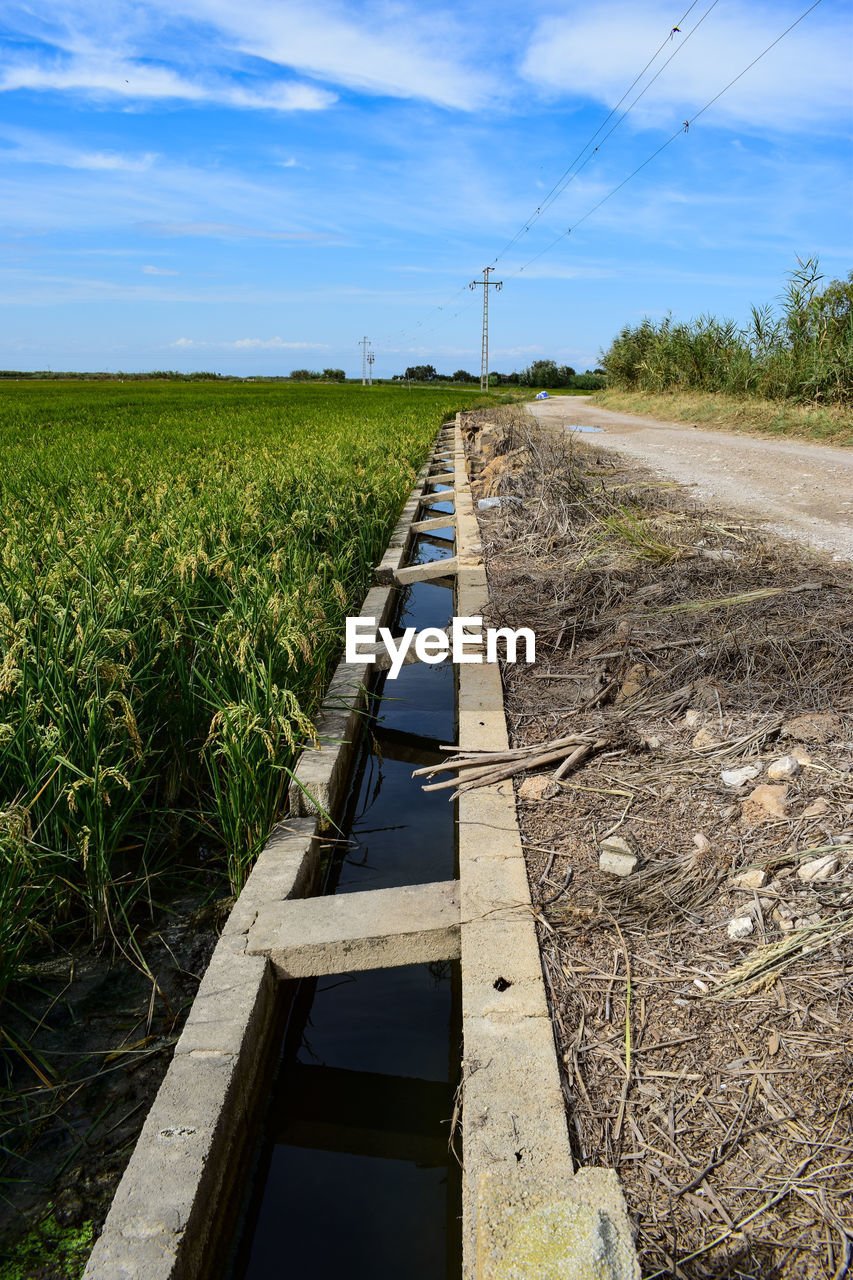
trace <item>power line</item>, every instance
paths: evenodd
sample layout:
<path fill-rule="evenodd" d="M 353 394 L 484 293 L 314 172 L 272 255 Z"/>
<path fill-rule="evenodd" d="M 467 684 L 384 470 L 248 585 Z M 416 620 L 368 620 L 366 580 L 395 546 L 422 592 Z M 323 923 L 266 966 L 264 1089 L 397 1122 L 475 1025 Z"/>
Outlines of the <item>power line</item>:
<path fill-rule="evenodd" d="M 515 278 L 566 238 L 578 227 L 596 212 L 683 134 L 688 133 L 691 126 L 816 8 L 823 0 L 813 0 L 813 2 L 749 63 L 695 113 L 691 119 L 685 120 L 681 126 L 619 183 L 608 192 L 570 226 L 524 264 L 511 274 L 510 278 Z M 623 96 L 590 140 L 578 154 L 576 160 L 583 155 L 593 140 L 613 116 L 621 104 L 657 57 L 677 28 L 673 28 L 670 34 L 626 91 Z M 484 269 L 484 274 L 494 268 L 494 264 L 528 231 L 535 220 L 548 205 L 543 201 L 533 216 L 507 244 L 492 262 L 489 268 Z M 568 184 L 564 180 L 572 171 L 575 160 L 550 191 L 546 200 L 551 204 Z M 606 136 L 610 135 L 672 59 L 673 54 L 650 81 Z M 679 50 L 706 18 L 719 0 L 715 0 L 697 22 L 679 46 Z M 454 301 L 465 289 L 464 285 L 443 304 L 435 307 L 432 311 L 442 311 Z M 424 334 L 431 332 L 440 327 L 447 317 L 442 317 L 432 329 L 424 330 Z M 698 1 L 694 0 L 677 25 L 683 22 Z M 414 330 L 402 329 L 399 334 L 414 333 Z M 454 318 L 468 307 L 462 307 L 459 311 L 454 313 Z M 470 287 L 474 288 L 482 282 L 474 281 Z M 488 295 L 488 289 L 484 289 L 484 297 Z M 420 328 L 423 322 L 419 321 L 416 328 Z M 572 173 L 572 179 L 576 174 Z"/>
<path fill-rule="evenodd" d="M 572 170 L 618 110 L 627 97 L 672 38 L 698 2 L 694 0 L 673 27 L 652 56 L 625 91 L 620 99 L 580 150 L 537 208 L 535 212 L 493 260 L 493 264 L 497 263 L 504 255 L 531 227 L 577 175 Z M 642 91 L 626 110 L 613 127 L 584 162 L 583 168 L 623 120 L 694 33 L 715 6 L 718 0 L 714 2 Z"/>
<path fill-rule="evenodd" d="M 687 120 L 632 172 L 562 233 L 514 273 L 513 277 L 517 276 L 570 234 L 609 200 L 678 138 L 683 134 L 688 133 L 691 126 L 702 115 L 823 1 L 814 0 L 814 2 L 723 88 L 699 109 L 691 119 Z"/>

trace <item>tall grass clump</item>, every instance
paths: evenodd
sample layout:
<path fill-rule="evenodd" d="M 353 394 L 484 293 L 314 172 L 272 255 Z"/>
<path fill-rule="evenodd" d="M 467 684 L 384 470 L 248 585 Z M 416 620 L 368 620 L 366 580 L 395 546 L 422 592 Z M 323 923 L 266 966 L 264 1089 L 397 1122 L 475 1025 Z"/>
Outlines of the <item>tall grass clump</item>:
<path fill-rule="evenodd" d="M 780 309 L 753 307 L 749 323 L 745 327 L 707 315 L 682 323 L 668 317 L 658 323 L 646 318 L 637 326 L 625 326 L 603 358 L 610 387 L 647 392 L 692 391 L 723 392 L 734 396 L 838 404 L 853 400 L 853 271 L 846 281 L 833 281 L 821 289 L 818 259 L 800 260 L 789 278 Z"/>
<path fill-rule="evenodd" d="M 312 734 L 312 719 L 341 646 L 344 616 L 357 607 L 442 416 L 465 401 L 465 393 L 351 388 L 176 384 L 18 384 L 0 387 L 0 900 L 0 999 L 28 947 L 87 931 L 94 940 L 108 939 L 150 895 L 153 874 L 216 856 L 236 892 L 278 814 L 295 755 Z"/>

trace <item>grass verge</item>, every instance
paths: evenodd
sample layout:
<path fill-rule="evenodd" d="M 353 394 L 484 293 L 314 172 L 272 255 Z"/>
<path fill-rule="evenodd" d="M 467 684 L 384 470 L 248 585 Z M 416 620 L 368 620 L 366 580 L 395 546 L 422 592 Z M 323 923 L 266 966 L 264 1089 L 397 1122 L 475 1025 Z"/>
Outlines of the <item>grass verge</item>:
<path fill-rule="evenodd" d="M 804 439 L 841 446 L 853 445 L 853 409 L 847 406 L 826 406 L 750 398 L 744 399 L 722 393 L 692 392 L 653 393 L 649 392 L 608 390 L 594 394 L 591 401 L 598 407 L 680 421 L 712 429 L 731 430 L 777 438 Z"/>

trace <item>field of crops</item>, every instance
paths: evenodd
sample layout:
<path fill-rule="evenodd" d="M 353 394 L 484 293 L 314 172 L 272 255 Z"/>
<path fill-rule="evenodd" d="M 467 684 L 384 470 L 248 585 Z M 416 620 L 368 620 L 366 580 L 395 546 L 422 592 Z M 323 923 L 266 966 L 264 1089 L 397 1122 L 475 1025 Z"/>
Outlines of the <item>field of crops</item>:
<path fill-rule="evenodd" d="M 0 386 L 0 1000 L 26 954 L 75 937 L 126 936 L 130 918 L 182 867 L 219 866 L 236 892 L 279 810 L 295 751 L 311 734 L 311 718 L 341 644 L 344 615 L 357 606 L 434 433 L 447 413 L 471 401 L 472 392 L 282 385 L 19 383 Z"/>

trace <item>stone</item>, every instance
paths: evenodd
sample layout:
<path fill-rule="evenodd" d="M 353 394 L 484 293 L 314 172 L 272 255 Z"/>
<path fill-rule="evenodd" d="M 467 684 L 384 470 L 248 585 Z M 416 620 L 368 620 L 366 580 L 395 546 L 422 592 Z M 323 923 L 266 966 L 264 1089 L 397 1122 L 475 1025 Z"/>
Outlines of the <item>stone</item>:
<path fill-rule="evenodd" d="M 721 774 L 721 780 L 727 786 L 738 788 L 755 779 L 759 776 L 761 769 L 759 765 L 749 765 L 731 770 L 723 770 Z"/>
<path fill-rule="evenodd" d="M 800 814 L 801 818 L 814 818 L 823 816 L 830 812 L 831 808 L 830 802 L 824 797 L 818 797 Z"/>
<path fill-rule="evenodd" d="M 780 903 L 772 912 L 772 919 L 784 933 L 792 930 L 794 926 L 793 914 L 786 904 Z"/>
<path fill-rule="evenodd" d="M 720 745 L 718 733 L 706 726 L 699 729 L 692 740 L 692 745 L 694 749 L 698 749 L 707 747 Z"/>
<path fill-rule="evenodd" d="M 843 725 L 840 717 L 836 713 L 826 712 L 824 713 L 808 713 L 795 717 L 784 723 L 780 731 L 780 737 L 791 737 L 803 742 L 826 743 L 843 735 Z"/>
<path fill-rule="evenodd" d="M 742 939 L 752 934 L 754 927 L 754 923 L 751 917 L 743 915 L 731 919 L 727 927 L 727 935 L 730 939 L 737 940 Z"/>
<path fill-rule="evenodd" d="M 599 869 L 603 872 L 623 877 L 631 875 L 638 866 L 640 859 L 638 854 L 629 841 L 621 837 L 613 836 L 602 841 L 599 847 Z"/>
<path fill-rule="evenodd" d="M 824 881 L 834 874 L 839 865 L 839 858 L 834 854 L 828 854 L 819 858 L 810 860 L 799 866 L 797 870 L 797 876 L 802 882 L 807 883 Z"/>
<path fill-rule="evenodd" d="M 704 718 L 702 712 L 696 709 L 689 709 L 684 716 L 684 727 L 693 730 L 698 729 Z"/>
<path fill-rule="evenodd" d="M 708 853 L 712 847 L 711 843 L 707 836 L 702 832 L 695 832 L 692 838 L 694 845 L 700 854 Z"/>
<path fill-rule="evenodd" d="M 773 781 L 784 781 L 796 777 L 802 770 L 802 766 L 797 758 L 791 754 L 773 760 L 767 767 L 767 776 Z"/>
<path fill-rule="evenodd" d="M 755 788 L 746 798 L 744 806 L 744 817 L 748 820 L 760 820 L 766 817 L 772 817 L 783 818 L 787 816 L 787 800 L 789 787 L 785 784 L 762 784 Z"/>
<path fill-rule="evenodd" d="M 539 801 L 551 798 L 560 792 L 559 784 L 549 775 L 526 778 L 518 788 L 518 799 L 526 801 Z"/>
<path fill-rule="evenodd" d="M 643 742 L 646 748 L 651 751 L 655 751 L 660 749 L 662 745 L 662 739 L 655 735 L 650 735 L 643 738 Z"/>
<path fill-rule="evenodd" d="M 741 889 L 759 889 L 765 886 L 766 878 L 766 872 L 758 868 L 753 868 L 738 874 L 729 881 L 730 888 Z"/>

